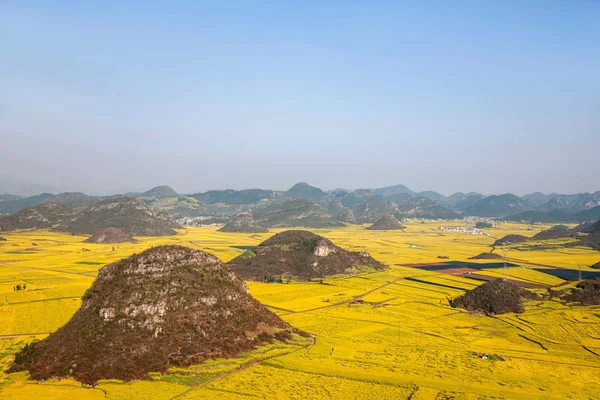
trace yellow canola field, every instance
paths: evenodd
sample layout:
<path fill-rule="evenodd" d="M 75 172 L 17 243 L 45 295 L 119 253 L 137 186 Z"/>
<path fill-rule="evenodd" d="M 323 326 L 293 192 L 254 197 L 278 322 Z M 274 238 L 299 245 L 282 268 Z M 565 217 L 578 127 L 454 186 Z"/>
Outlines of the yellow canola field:
<path fill-rule="evenodd" d="M 482 283 L 467 277 L 413 268 L 408 264 L 465 261 L 484 263 L 498 260 L 467 260 L 473 256 L 490 250 L 494 240 L 510 233 L 530 236 L 550 226 L 539 225 L 501 224 L 478 235 L 440 231 L 440 226 L 461 223 L 408 221 L 405 231 L 371 231 L 355 224 L 344 228 L 313 230 L 346 249 L 367 252 L 390 267 L 385 271 L 366 270 L 356 275 L 331 277 L 323 283 L 249 284 L 250 292 L 290 324 L 315 336 L 315 340 L 298 338 L 287 344 L 268 345 L 233 360 L 217 360 L 152 376 L 150 380 L 129 382 L 103 381 L 90 389 L 73 380 L 38 382 L 27 381 L 27 373 L 5 374 L 15 353 L 28 342 L 43 338 L 67 322 L 80 305 L 80 299 L 103 265 L 156 245 L 176 244 L 210 252 L 225 262 L 244 252 L 244 246 L 255 246 L 281 229 L 258 235 L 217 232 L 217 228 L 185 228 L 172 237 L 141 237 L 137 244 L 100 245 L 83 243 L 85 237 L 42 231 L 10 233 L 0 247 L 0 399 L 174 399 L 237 399 L 260 398 L 289 399 L 465 399 L 494 398 L 529 399 L 600 399 L 600 307 L 571 306 L 553 298 L 527 302 L 525 313 L 488 317 L 449 307 L 448 300 Z M 556 241 L 546 241 L 541 245 L 519 245 L 507 250 L 512 266 L 505 271 L 510 279 L 553 286 L 565 283 L 562 279 L 534 269 L 556 267 L 592 271 L 588 266 L 600 261 L 600 253 L 583 247 L 564 248 Z M 504 277 L 504 268 L 486 268 L 477 273 L 494 277 Z M 500 356 L 502 360 L 479 358 L 476 353 Z M 14 291 L 15 285 L 26 285 L 26 290 Z"/>

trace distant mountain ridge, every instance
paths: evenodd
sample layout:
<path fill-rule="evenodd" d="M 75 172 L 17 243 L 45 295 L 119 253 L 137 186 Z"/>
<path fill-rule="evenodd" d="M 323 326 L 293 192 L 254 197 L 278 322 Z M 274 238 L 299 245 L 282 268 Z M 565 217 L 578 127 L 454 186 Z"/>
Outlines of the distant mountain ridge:
<path fill-rule="evenodd" d="M 156 212 L 161 211 L 179 218 L 217 218 L 221 221 L 227 221 L 241 211 L 257 211 L 285 200 L 305 199 L 317 204 L 329 218 L 345 223 L 373 223 L 383 215 L 393 215 L 399 218 L 449 219 L 473 216 L 537 223 L 582 222 L 600 218 L 600 190 L 592 193 L 565 194 L 533 192 L 520 197 L 510 193 L 488 196 L 474 192 L 457 192 L 448 196 L 429 190 L 417 192 L 402 184 L 370 189 L 338 189 L 326 191 L 304 182 L 299 182 L 286 191 L 262 189 L 226 190 L 214 190 L 186 195 L 180 195 L 168 186 L 163 185 L 133 196 L 142 200 Z M 77 209 L 82 209 L 104 199 L 77 192 L 68 192 L 55 195 L 47 193 L 26 198 L 10 195 L 0 195 L 0 214 L 14 213 L 30 205 L 52 202 L 58 203 Z"/>

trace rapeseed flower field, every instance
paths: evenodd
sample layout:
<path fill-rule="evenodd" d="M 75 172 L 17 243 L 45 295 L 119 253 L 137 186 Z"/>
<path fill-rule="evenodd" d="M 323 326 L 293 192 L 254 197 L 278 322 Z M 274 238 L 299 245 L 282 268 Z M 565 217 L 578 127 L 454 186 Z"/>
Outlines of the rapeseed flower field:
<path fill-rule="evenodd" d="M 178 244 L 212 253 L 226 262 L 283 229 L 261 234 L 222 233 L 215 228 L 187 227 L 171 237 L 140 237 L 138 244 L 87 244 L 84 237 L 44 231 L 9 233 L 0 247 L 0 399 L 132 399 L 237 399 L 260 398 L 287 399 L 468 399 L 491 398 L 531 399 L 587 399 L 600 398 L 600 307 L 569 305 L 554 297 L 528 301 L 524 313 L 488 317 L 449 307 L 448 301 L 481 283 L 464 275 L 443 273 L 414 268 L 411 264 L 465 261 L 481 264 L 496 260 L 467 260 L 471 257 L 490 250 L 494 240 L 510 233 L 530 236 L 550 226 L 505 223 L 486 230 L 486 236 L 440 231 L 441 222 L 409 221 L 405 231 L 371 231 L 360 225 L 314 231 L 346 249 L 367 252 L 390 267 L 385 271 L 363 270 L 355 275 L 330 277 L 322 284 L 311 282 L 281 284 L 249 283 L 250 293 L 292 325 L 314 335 L 314 339 L 297 337 L 287 344 L 267 345 L 232 360 L 213 360 L 197 366 L 152 375 L 149 380 L 129 382 L 103 381 L 91 389 L 73 380 L 28 381 L 26 373 L 4 373 L 15 354 L 25 344 L 48 335 L 67 322 L 80 305 L 80 299 L 103 265 L 156 245 Z M 547 286 L 569 287 L 566 281 L 543 272 L 554 267 L 592 271 L 588 266 L 600 261 L 600 253 L 583 247 L 564 248 L 556 241 L 544 241 L 543 246 L 514 245 L 506 254 L 512 265 L 505 269 L 482 267 L 476 274 Z M 15 285 L 25 285 L 27 289 L 16 291 Z M 486 359 L 476 354 L 498 355 Z"/>

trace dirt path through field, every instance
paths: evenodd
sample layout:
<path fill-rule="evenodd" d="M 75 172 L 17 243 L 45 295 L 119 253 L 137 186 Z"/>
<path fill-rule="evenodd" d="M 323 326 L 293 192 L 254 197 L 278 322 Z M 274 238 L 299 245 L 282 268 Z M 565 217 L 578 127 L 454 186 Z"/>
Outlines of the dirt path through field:
<path fill-rule="evenodd" d="M 286 353 L 275 355 L 270 356 L 259 360 L 255 360 L 247 363 L 240 366 L 234 370 L 222 373 L 217 375 L 213 378 L 209 380 L 191 388 L 171 398 L 170 400 L 178 399 L 188 394 L 193 391 L 200 389 L 209 385 L 215 382 L 225 378 L 237 373 L 247 370 L 263 362 L 264 361 L 276 358 L 295 353 L 304 349 L 307 349 L 315 345 L 316 340 L 316 336 L 310 335 L 311 339 L 310 343 L 293 350 Z"/>

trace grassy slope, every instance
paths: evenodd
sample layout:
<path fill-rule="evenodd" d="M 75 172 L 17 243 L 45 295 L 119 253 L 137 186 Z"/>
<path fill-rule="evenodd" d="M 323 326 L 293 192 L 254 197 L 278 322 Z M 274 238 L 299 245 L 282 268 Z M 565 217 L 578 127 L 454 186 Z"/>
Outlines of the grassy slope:
<path fill-rule="evenodd" d="M 325 286 L 314 283 L 294 283 L 283 285 L 254 283 L 250 285 L 251 293 L 295 326 L 316 335 L 316 345 L 305 348 L 300 339 L 282 348 L 264 348 L 239 360 L 223 360 L 157 377 L 156 381 L 106 382 L 88 390 L 75 381 L 47 382 L 41 385 L 26 381 L 26 374 L 0 374 L 0 398 L 134 398 L 169 399 L 180 394 L 183 399 L 219 398 L 240 399 L 255 396 L 266 398 L 406 398 L 415 392 L 414 398 L 434 398 L 440 393 L 461 398 L 488 396 L 519 398 L 594 398 L 600 390 L 597 377 L 600 372 L 600 352 L 600 307 L 569 307 L 557 301 L 529 302 L 525 314 L 490 318 L 470 314 L 448 307 L 446 298 L 458 295 L 475 284 L 472 280 L 395 265 L 409 263 L 438 262 L 437 256 L 444 255 L 453 260 L 463 260 L 487 250 L 495 239 L 487 236 L 440 232 L 438 223 L 407 223 L 406 231 L 369 231 L 361 226 L 315 231 L 347 249 L 364 249 L 392 267 L 386 272 L 366 272 L 353 277 L 332 277 Z M 191 228 L 173 237 L 140 238 L 140 243 L 108 245 L 83 244 L 85 238 L 41 231 L 9 234 L 0 248 L 0 367 L 4 370 L 18 349 L 36 337 L 40 338 L 64 324 L 79 306 L 81 297 L 102 265 L 154 245 L 176 243 L 211 252 L 226 261 L 245 251 L 231 247 L 256 245 L 279 230 L 257 235 L 216 232 L 216 228 Z M 524 249 L 509 251 L 509 258 L 576 269 L 579 262 L 588 265 L 600 260 L 600 253 L 583 248 L 536 250 Z M 510 278 L 554 285 L 563 281 L 527 268 L 526 263 L 509 269 Z M 487 231 L 493 238 L 515 233 L 531 236 L 549 226 L 537 225 L 530 231 L 526 225 L 505 224 Z M 483 360 L 473 356 L 471 352 L 500 354 L 505 362 Z M 14 292 L 13 285 L 27 283 L 27 291 Z M 367 304 L 351 303 L 353 296 L 361 296 Z M 487 270 L 487 275 L 502 274 L 502 270 Z M 406 276 L 416 278 L 422 282 L 406 280 Z"/>

